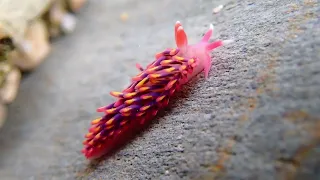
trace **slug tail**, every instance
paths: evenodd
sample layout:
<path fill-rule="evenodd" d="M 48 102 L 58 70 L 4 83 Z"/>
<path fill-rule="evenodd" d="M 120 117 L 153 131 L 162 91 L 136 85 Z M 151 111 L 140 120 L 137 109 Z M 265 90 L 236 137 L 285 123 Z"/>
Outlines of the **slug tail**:
<path fill-rule="evenodd" d="M 132 121 L 125 126 L 120 130 L 116 132 L 113 136 L 108 136 L 108 139 L 106 140 L 102 143 L 97 146 L 92 146 L 88 145 L 88 140 L 84 141 L 84 145 L 86 145 L 87 146 L 82 149 L 82 152 L 86 158 L 90 160 L 99 158 L 100 157 L 109 153 L 111 153 L 127 143 L 130 139 L 131 137 L 135 135 L 136 132 L 144 128 L 145 127 L 141 125 L 139 118 L 135 120 L 137 121 Z"/>

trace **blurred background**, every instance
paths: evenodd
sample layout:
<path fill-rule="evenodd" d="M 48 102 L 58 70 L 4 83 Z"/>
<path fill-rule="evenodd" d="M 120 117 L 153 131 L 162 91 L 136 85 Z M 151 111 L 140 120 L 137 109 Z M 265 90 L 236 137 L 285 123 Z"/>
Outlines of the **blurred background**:
<path fill-rule="evenodd" d="M 310 180 L 320 179 L 320 45 L 319 2 L 315 0 L 268 0 L 161 0 L 119 0 L 115 1 L 97 0 L 0 0 L 0 169 L 0 180 L 31 179 L 181 179 L 267 179 L 297 179 Z M 156 53 L 175 46 L 173 26 L 177 20 L 181 22 L 187 34 L 190 43 L 197 43 L 208 29 L 210 24 L 215 25 L 213 39 L 234 39 L 234 43 L 213 51 L 213 64 L 207 81 L 201 73 L 194 81 L 187 84 L 177 96 L 175 101 L 162 115 L 157 117 L 149 128 L 112 155 L 90 163 L 81 153 L 82 142 L 92 120 L 98 117 L 97 108 L 112 103 L 114 99 L 109 95 L 109 91 L 120 91 L 128 85 L 130 78 L 138 73 L 134 64 L 140 63 L 143 67 L 152 62 Z"/>

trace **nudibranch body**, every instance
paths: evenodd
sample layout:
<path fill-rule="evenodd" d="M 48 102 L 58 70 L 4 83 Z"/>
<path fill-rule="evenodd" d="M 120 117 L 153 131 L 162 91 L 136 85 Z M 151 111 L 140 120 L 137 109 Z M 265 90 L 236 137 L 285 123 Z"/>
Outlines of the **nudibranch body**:
<path fill-rule="evenodd" d="M 104 154 L 110 151 L 129 134 L 140 127 L 147 121 L 151 120 L 161 109 L 168 105 L 170 98 L 180 89 L 182 85 L 190 80 L 194 76 L 203 71 L 207 80 L 211 64 L 211 58 L 210 54 L 212 50 L 232 41 L 229 40 L 223 41 L 208 42 L 213 32 L 213 26 L 210 24 L 210 29 L 206 32 L 201 41 L 196 44 L 189 45 L 186 34 L 180 22 L 177 21 L 174 29 L 177 48 L 169 49 L 155 55 L 155 60 L 144 69 L 137 63 L 137 67 L 140 73 L 132 78 L 132 82 L 126 89 L 121 92 L 111 92 L 110 94 L 118 99 L 115 102 L 107 106 L 97 109 L 98 112 L 103 112 L 104 116 L 91 122 L 92 125 L 85 137 L 86 139 L 83 143 L 85 146 L 82 151 L 86 157 L 90 159 L 99 157 Z"/>

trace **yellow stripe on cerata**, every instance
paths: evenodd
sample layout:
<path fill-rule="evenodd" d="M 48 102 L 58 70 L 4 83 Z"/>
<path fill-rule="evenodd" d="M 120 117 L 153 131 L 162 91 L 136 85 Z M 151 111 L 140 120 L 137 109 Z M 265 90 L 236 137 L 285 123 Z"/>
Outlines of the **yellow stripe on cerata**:
<path fill-rule="evenodd" d="M 90 123 L 93 125 L 98 124 L 102 118 L 98 118 L 94 120 Z"/>

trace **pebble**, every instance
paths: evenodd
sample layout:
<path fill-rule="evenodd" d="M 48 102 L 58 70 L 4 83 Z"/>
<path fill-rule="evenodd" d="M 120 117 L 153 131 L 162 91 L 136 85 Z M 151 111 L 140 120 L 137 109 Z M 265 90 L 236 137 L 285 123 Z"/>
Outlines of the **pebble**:
<path fill-rule="evenodd" d="M 223 8 L 225 6 L 222 5 L 221 5 L 217 6 L 217 7 L 213 9 L 213 13 L 216 14 L 220 12 Z"/>

